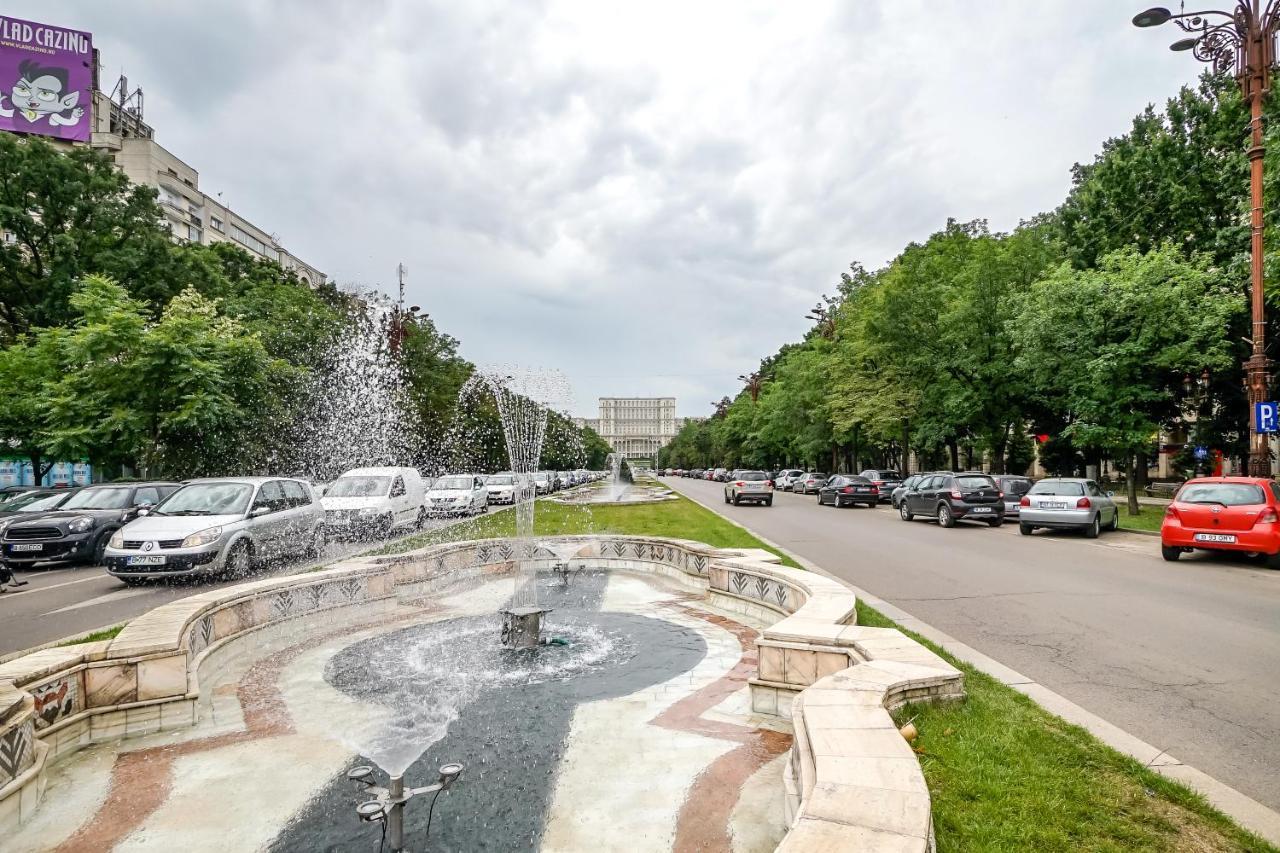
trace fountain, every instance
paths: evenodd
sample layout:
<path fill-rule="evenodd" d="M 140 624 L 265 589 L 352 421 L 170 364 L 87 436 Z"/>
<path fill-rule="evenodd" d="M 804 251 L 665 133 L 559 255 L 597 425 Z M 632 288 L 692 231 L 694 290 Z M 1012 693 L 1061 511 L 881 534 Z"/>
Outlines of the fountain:
<path fill-rule="evenodd" d="M 477 369 L 460 390 L 460 400 L 482 390 L 492 394 L 498 410 L 511 469 L 516 476 L 515 505 L 517 538 L 515 588 L 509 605 L 500 611 L 503 619 L 501 634 L 502 645 L 507 649 L 520 650 L 535 648 L 541 641 L 541 623 L 548 609 L 539 606 L 537 592 L 537 573 L 531 558 L 536 489 L 532 476 L 538 467 L 545 437 L 549 407 L 567 408 L 569 386 L 563 375 L 552 371 L 533 371 L 525 369 Z"/>

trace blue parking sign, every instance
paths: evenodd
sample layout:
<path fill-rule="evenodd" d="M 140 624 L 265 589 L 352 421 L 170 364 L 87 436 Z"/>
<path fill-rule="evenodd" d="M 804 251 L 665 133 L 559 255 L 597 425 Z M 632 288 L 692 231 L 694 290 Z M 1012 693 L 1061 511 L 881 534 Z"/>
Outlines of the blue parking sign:
<path fill-rule="evenodd" d="M 1260 433 L 1278 433 L 1278 420 L 1280 420 L 1280 403 L 1274 402 L 1260 402 L 1255 404 L 1255 430 Z"/>

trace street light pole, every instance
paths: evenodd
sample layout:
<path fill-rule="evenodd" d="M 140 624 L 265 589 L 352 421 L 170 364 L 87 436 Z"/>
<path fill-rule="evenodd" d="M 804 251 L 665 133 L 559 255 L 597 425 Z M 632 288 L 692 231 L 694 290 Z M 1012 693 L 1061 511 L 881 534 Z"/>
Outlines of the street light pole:
<path fill-rule="evenodd" d="M 1155 7 L 1135 16 L 1132 23 L 1139 27 L 1157 26 L 1173 20 L 1180 29 L 1193 35 L 1173 43 L 1170 48 L 1175 51 L 1191 50 L 1197 60 L 1210 64 L 1216 72 L 1233 71 L 1250 108 L 1251 143 L 1248 151 L 1251 187 L 1251 282 L 1252 354 L 1245 364 L 1250 429 L 1249 472 L 1251 476 L 1270 477 L 1272 472 L 1268 435 L 1258 431 L 1256 403 L 1267 402 L 1269 385 L 1268 362 L 1265 352 L 1265 323 L 1263 261 L 1263 102 L 1270 89 L 1274 62 L 1277 32 L 1280 28 L 1280 0 L 1239 0 L 1232 12 L 1213 10 L 1174 14 L 1164 7 Z"/>

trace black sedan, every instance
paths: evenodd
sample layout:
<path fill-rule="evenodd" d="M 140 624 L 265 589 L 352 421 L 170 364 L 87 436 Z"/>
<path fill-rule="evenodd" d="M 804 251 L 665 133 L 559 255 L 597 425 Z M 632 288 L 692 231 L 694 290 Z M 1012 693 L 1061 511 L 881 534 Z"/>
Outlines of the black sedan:
<path fill-rule="evenodd" d="M 835 507 L 862 504 L 874 508 L 880 500 L 880 489 L 868 478 L 858 475 L 833 475 L 820 486 L 818 492 L 818 505 L 828 504 Z"/>
<path fill-rule="evenodd" d="M 0 560 L 10 569 L 47 561 L 63 561 L 93 564 L 100 563 L 106 544 L 113 532 L 138 516 L 138 509 L 154 505 L 181 485 L 173 482 L 129 482 L 90 486 L 76 491 L 55 511 L 34 513 L 32 518 L 12 521 L 4 530 L 0 543 Z"/>

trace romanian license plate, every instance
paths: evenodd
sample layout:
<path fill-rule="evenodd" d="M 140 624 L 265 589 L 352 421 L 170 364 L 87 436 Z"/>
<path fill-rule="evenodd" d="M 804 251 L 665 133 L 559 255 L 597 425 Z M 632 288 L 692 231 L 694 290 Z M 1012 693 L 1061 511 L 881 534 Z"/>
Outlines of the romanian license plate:
<path fill-rule="evenodd" d="M 1238 540 L 1234 534 L 1220 534 L 1200 533 L 1194 535 L 1194 540 L 1202 542 L 1229 543 L 1234 543 Z"/>
<path fill-rule="evenodd" d="M 862 494 L 868 493 L 870 491 L 866 488 L 856 488 L 855 492 Z"/>
<path fill-rule="evenodd" d="M 763 489 L 763 485 L 752 483 L 748 483 L 745 487 L 745 491 L 759 491 Z"/>
<path fill-rule="evenodd" d="M 991 507 L 979 506 L 981 507 L 972 507 L 970 511 L 973 513 L 989 513 L 993 511 Z"/>
<path fill-rule="evenodd" d="M 35 543 L 37 544 L 14 544 L 10 546 L 10 550 L 14 552 L 38 552 L 43 550 L 43 544 Z"/>
<path fill-rule="evenodd" d="M 1046 502 L 1048 501 L 1039 503 L 1039 508 L 1044 509 L 1066 509 L 1066 502 Z"/>
<path fill-rule="evenodd" d="M 151 566 L 160 565 L 164 565 L 166 560 L 165 556 L 132 556 L 127 558 L 127 565 L 147 565 Z"/>

